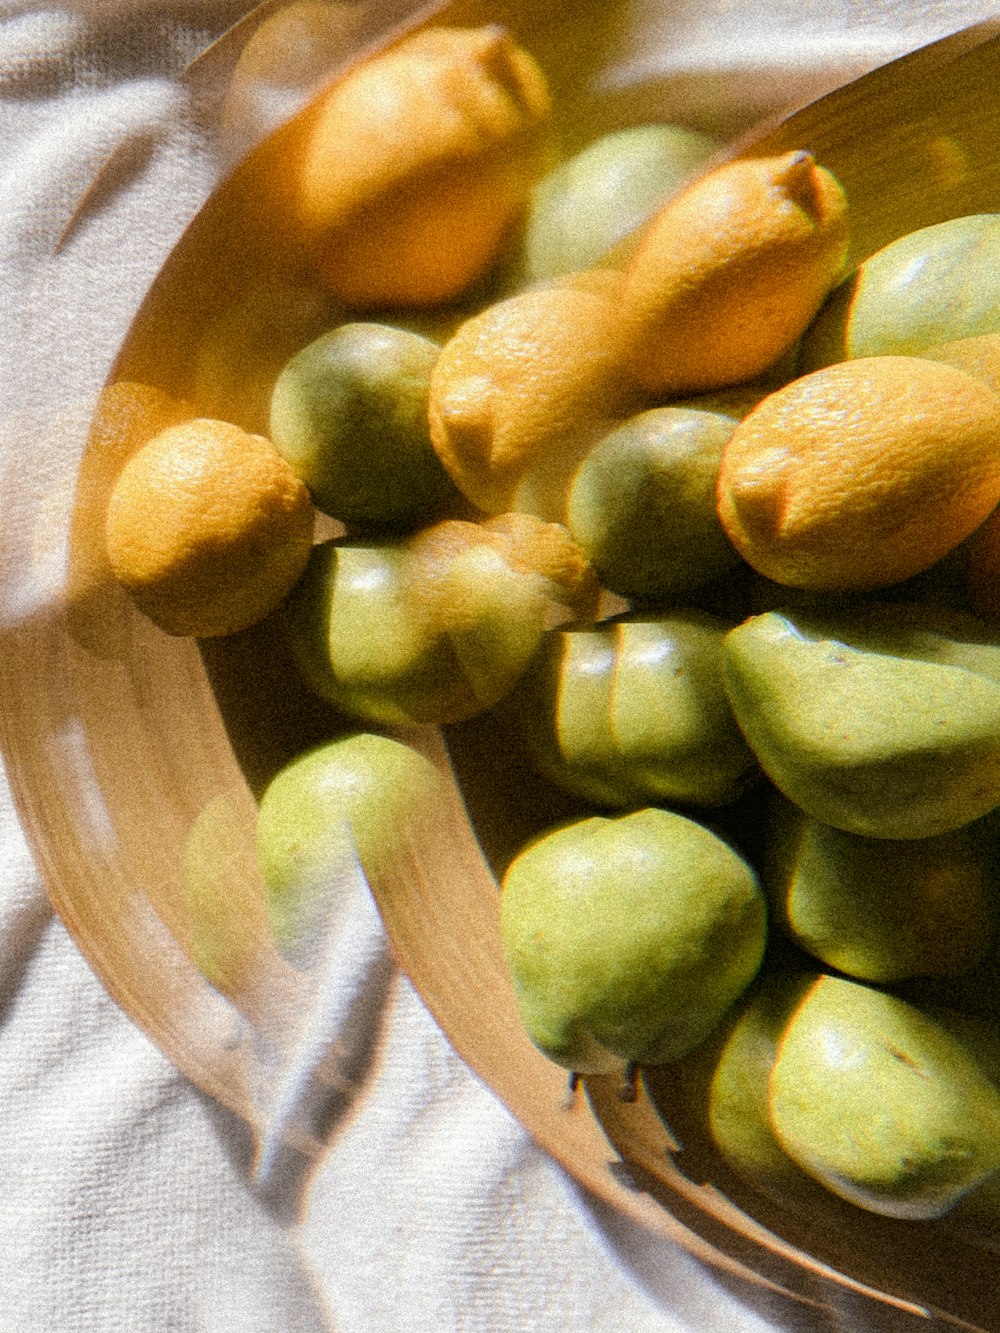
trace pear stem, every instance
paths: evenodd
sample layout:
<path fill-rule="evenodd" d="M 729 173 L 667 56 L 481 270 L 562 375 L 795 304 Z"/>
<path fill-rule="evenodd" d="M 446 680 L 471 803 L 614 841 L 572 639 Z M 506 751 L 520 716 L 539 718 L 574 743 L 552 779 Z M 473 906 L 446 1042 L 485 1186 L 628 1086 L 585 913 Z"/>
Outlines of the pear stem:
<path fill-rule="evenodd" d="M 618 1091 L 619 1100 L 624 1103 L 635 1103 L 638 1098 L 638 1067 L 635 1061 L 629 1061 L 625 1066 L 623 1082 Z"/>
<path fill-rule="evenodd" d="M 563 1104 L 563 1110 L 572 1110 L 575 1104 L 581 1080 L 581 1075 L 579 1071 L 574 1070 L 569 1072 L 567 1083 L 567 1089 Z"/>

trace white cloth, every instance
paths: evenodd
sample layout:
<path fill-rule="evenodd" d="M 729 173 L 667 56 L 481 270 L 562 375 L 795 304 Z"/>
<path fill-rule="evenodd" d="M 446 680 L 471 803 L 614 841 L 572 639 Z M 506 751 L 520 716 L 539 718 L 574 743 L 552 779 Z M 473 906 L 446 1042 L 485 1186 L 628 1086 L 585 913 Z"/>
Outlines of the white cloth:
<path fill-rule="evenodd" d="M 329 1152 L 309 1182 L 281 1173 L 251 1184 L 251 1146 L 244 1126 L 187 1082 L 108 998 L 49 907 L 4 782 L 0 805 L 0 1330 L 115 1333 L 318 1333 L 336 1329 L 359 1333 L 561 1333 L 568 1329 L 670 1333 L 711 1328 L 741 1333 L 855 1326 L 847 1301 L 830 1321 L 725 1282 L 681 1251 L 637 1229 L 583 1192 L 537 1148 L 491 1092 L 455 1056 L 408 983 L 389 966 L 380 925 L 365 894 L 343 916 L 341 987 L 329 996 L 330 1021 L 343 1023 L 358 1066 L 373 1073 L 334 1125 Z M 141 298 L 180 232 L 211 190 L 214 167 L 206 130 L 176 76 L 189 58 L 250 6 L 238 0 L 0 0 L 0 629 L 57 593 L 64 552 L 49 540 L 71 501 L 80 407 L 92 402 Z M 993 11 L 993 4 L 970 0 L 634 0 L 635 20 L 616 65 L 623 79 L 643 75 L 654 35 L 659 64 L 676 76 L 678 113 L 733 122 L 796 100 Z M 129 168 L 70 225 L 77 203 L 112 150 L 133 144 Z M 353 1032 L 361 999 L 368 1020 Z"/>

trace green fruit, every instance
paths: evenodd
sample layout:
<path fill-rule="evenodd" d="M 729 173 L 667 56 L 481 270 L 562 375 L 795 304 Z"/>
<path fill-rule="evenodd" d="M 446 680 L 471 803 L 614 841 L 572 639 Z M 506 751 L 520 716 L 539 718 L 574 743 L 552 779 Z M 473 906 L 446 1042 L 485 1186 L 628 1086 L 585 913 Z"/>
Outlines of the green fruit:
<path fill-rule="evenodd" d="M 284 605 L 284 620 L 292 653 L 307 683 L 319 696 L 356 717 L 381 724 L 442 723 L 464 720 L 494 705 L 511 690 L 532 659 L 552 621 L 572 615 L 573 593 L 523 560 L 524 552 L 504 554 L 503 544 L 475 524 L 444 523 L 407 541 L 322 543 L 314 547 L 304 574 Z M 542 522 L 523 517 L 520 522 L 544 529 Z"/>
<path fill-rule="evenodd" d="M 624 596 L 654 603 L 673 600 L 700 588 L 738 566 L 740 562 L 719 521 L 716 510 L 716 482 L 723 450 L 738 422 L 735 416 L 678 407 L 666 407 L 647 411 L 626 422 L 596 445 L 581 464 L 568 497 L 568 526 L 590 560 L 603 586 Z"/>
<path fill-rule="evenodd" d="M 522 1020 L 531 1039 L 554 1061 L 579 1072 L 609 1072 L 625 1061 L 658 1063 L 676 1059 L 702 1042 L 753 978 L 762 960 L 766 932 L 763 896 L 753 871 L 729 846 L 698 823 L 661 809 L 647 809 L 616 819 L 593 818 L 564 827 L 529 846 L 511 864 L 504 879 L 501 901 L 501 934 Z"/>
<path fill-rule="evenodd" d="M 711 1039 L 686 1058 L 679 1070 L 683 1094 L 729 1167 L 754 1186 L 783 1198 L 811 1202 L 822 1195 L 819 1186 L 794 1163 L 776 1139 L 770 1120 L 769 1079 L 781 1037 L 800 1000 L 816 978 L 816 973 L 776 971 L 762 973 L 734 1008 Z"/>
<path fill-rule="evenodd" d="M 996 1172 L 963 1196 L 946 1217 L 948 1227 L 973 1236 L 978 1243 L 990 1245 L 994 1250 L 1000 1245 L 1000 1172 Z M 933 1008 L 927 1011 L 960 1042 L 973 1058 L 984 1075 L 996 1086 L 1000 1086 L 1000 1035 L 994 1022 L 973 1014 L 960 1013 L 953 1010 Z"/>
<path fill-rule="evenodd" d="M 442 778 L 432 763 L 409 745 L 378 735 L 357 734 L 322 744 L 292 761 L 270 782 L 260 802 L 257 830 L 257 854 L 265 888 L 267 909 L 274 937 L 285 955 L 297 958 L 326 926 L 340 905 L 341 891 L 362 872 L 370 881 L 390 873 L 412 822 L 432 808 L 441 790 Z"/>
<path fill-rule="evenodd" d="M 799 1005 L 782 1038 L 770 1078 L 771 1119 L 779 1141 L 800 1167 L 840 1196 L 870 1211 L 893 1217 L 919 1219 L 939 1217 L 1000 1167 L 1000 1094 L 964 1046 L 940 1024 L 904 1001 L 854 982 L 828 976 L 820 978 Z"/>
<path fill-rule="evenodd" d="M 447 638 L 434 634 L 413 606 L 408 583 L 409 555 L 404 543 L 362 543 L 332 542 L 315 545 L 305 572 L 285 604 L 284 618 L 292 654 L 307 684 L 318 695 L 353 716 L 385 725 L 438 721 L 444 716 L 475 711 L 476 702 L 457 666 Z"/>
<path fill-rule="evenodd" d="M 193 961 L 206 980 L 223 994 L 235 995 L 253 975 L 260 943 L 268 937 L 258 883 L 246 862 L 247 822 L 253 815 L 252 798 L 225 792 L 204 804 L 190 827 L 184 847 L 183 877 Z"/>
<path fill-rule="evenodd" d="M 783 801 L 774 803 L 769 812 L 763 876 L 774 915 L 799 946 L 829 966 L 861 980 L 888 983 L 919 975 L 946 975 L 972 967 L 983 954 L 994 936 L 994 910 L 988 845 L 980 822 L 938 836 L 912 841 L 867 838 L 823 825 Z"/>
<path fill-rule="evenodd" d="M 318 509 L 348 525 L 406 531 L 460 508 L 461 500 L 431 446 L 428 419 L 428 384 L 440 347 L 416 333 L 377 324 L 353 323 L 336 328 L 312 342 L 288 361 L 275 383 L 270 407 L 270 433 L 274 445 L 309 488 Z"/>
<path fill-rule="evenodd" d="M 532 283 L 589 268 L 649 217 L 703 167 L 719 146 L 712 138 L 684 127 L 665 125 L 644 125 L 606 134 L 554 169 L 534 188 L 517 266 L 521 282 Z"/>
<path fill-rule="evenodd" d="M 938 344 L 1000 330 L 1000 214 L 974 214 L 939 223 L 907 234 L 875 253 L 833 294 L 802 341 L 801 372 L 857 357 L 917 353 Z"/>
<path fill-rule="evenodd" d="M 701 611 L 680 611 L 654 619 L 627 617 L 590 628 L 551 632 L 525 680 L 522 693 L 524 721 L 529 743 L 541 770 L 559 785 L 598 803 L 624 807 L 659 802 L 717 806 L 736 800 L 757 776 L 757 765 L 732 716 L 721 680 L 721 645 L 729 625 Z"/>
<path fill-rule="evenodd" d="M 820 822 L 871 838 L 922 839 L 972 822 L 1000 803 L 1000 638 L 975 618 L 937 606 L 869 603 L 838 613 L 774 611 L 749 619 L 727 635 L 722 655 L 726 689 L 738 723 L 768 776 L 788 798 Z"/>

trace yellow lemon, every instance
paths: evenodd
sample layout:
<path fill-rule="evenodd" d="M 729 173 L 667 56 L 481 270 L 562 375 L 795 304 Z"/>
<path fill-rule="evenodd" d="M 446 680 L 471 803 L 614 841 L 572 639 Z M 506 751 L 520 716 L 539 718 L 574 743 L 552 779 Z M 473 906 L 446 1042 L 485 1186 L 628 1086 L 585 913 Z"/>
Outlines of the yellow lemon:
<path fill-rule="evenodd" d="M 312 543 L 314 512 L 308 490 L 267 440 L 220 421 L 198 418 L 164 430 L 132 456 L 121 473 L 109 500 L 105 531 L 110 568 L 141 611 L 169 634 L 205 637 L 234 633 L 263 618 L 283 600 L 304 569 Z"/>
<path fill-rule="evenodd" d="M 960 369 L 930 360 L 896 356 L 855 359 L 802 376 L 762 401 L 736 428 L 724 451 L 718 481 L 718 513 L 739 554 L 767 578 L 796 587 L 830 591 L 862 590 L 891 584 L 929 567 L 972 532 L 1000 500 L 1000 398 L 981 381 Z"/>
<path fill-rule="evenodd" d="M 667 203 L 643 235 L 627 269 L 623 303 L 633 329 L 632 370 L 645 390 L 662 395 L 705 391 L 749 380 L 775 363 L 800 337 L 842 271 L 848 245 L 847 202 L 839 183 L 806 152 L 798 151 L 770 158 L 735 161 L 707 175 Z"/>
<path fill-rule="evenodd" d="M 612 422 L 624 414 L 632 390 L 621 371 L 622 351 L 615 333 L 618 318 L 616 278 L 609 273 L 606 283 L 595 281 L 527 291 L 493 305 L 461 326 L 440 354 L 431 375 L 429 408 L 432 444 L 458 488 L 482 511 L 496 514 L 516 507 L 549 519 L 563 521 L 566 495 L 576 465 Z"/>
<path fill-rule="evenodd" d="M 546 79 L 532 57 L 499 25 L 475 29 L 433 28 L 418 32 L 354 70 L 323 97 L 306 125 L 294 182 L 295 213 L 310 240 L 320 270 L 333 293 L 353 309 L 399 304 L 434 305 L 456 297 L 488 269 L 546 162 L 550 108 Z"/>

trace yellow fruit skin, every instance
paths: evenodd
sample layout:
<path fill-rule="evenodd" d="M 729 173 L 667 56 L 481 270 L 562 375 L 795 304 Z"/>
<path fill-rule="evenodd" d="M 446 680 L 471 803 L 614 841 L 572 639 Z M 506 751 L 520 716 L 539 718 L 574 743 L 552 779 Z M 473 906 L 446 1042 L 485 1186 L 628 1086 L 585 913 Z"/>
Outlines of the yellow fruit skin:
<path fill-rule="evenodd" d="M 982 382 L 955 367 L 914 357 L 875 357 L 844 362 L 804 376 L 766 398 L 737 427 L 724 452 L 717 488 L 718 515 L 742 557 L 765 577 L 789 586 L 823 591 L 858 591 L 892 584 L 931 566 L 973 531 L 1000 500 L 1000 399 Z"/>
<path fill-rule="evenodd" d="M 923 358 L 943 362 L 965 371 L 984 382 L 995 392 L 1000 393 L 1000 333 L 991 333 L 962 338 L 934 345 L 912 353 Z"/>
<path fill-rule="evenodd" d="M 209 637 L 234 633 L 262 619 L 283 600 L 304 569 L 312 543 L 314 512 L 308 491 L 268 441 L 229 424 L 208 419 L 196 419 L 162 431 L 127 462 L 110 497 L 105 528 L 106 544 L 112 571 L 141 611 L 169 634 Z"/>
<path fill-rule="evenodd" d="M 457 297 L 491 264 L 535 180 L 545 167 L 550 106 L 545 78 L 532 57 L 518 46 L 501 26 L 492 25 L 477 29 L 430 29 L 418 33 L 352 72 L 323 98 L 308 128 L 296 177 L 295 212 L 311 244 L 319 269 L 334 294 L 353 309 L 399 304 L 432 305 Z"/>
<path fill-rule="evenodd" d="M 622 373 L 622 349 L 618 339 L 617 282 L 611 274 L 605 280 L 528 291 L 498 303 L 464 323 L 443 349 L 432 373 L 430 387 L 430 426 L 433 446 L 456 485 L 475 506 L 492 515 L 518 508 L 555 521 L 565 520 L 565 496 L 577 463 L 616 419 L 625 414 L 632 391 Z"/>
<path fill-rule="evenodd" d="M 841 274 L 848 246 L 847 203 L 839 183 L 805 151 L 772 158 L 736 161 L 709 174 L 668 203 L 651 223 L 628 267 L 623 300 L 633 331 L 632 371 L 646 391 L 659 394 L 699 392 L 739 383 L 763 372 L 796 342 Z"/>

